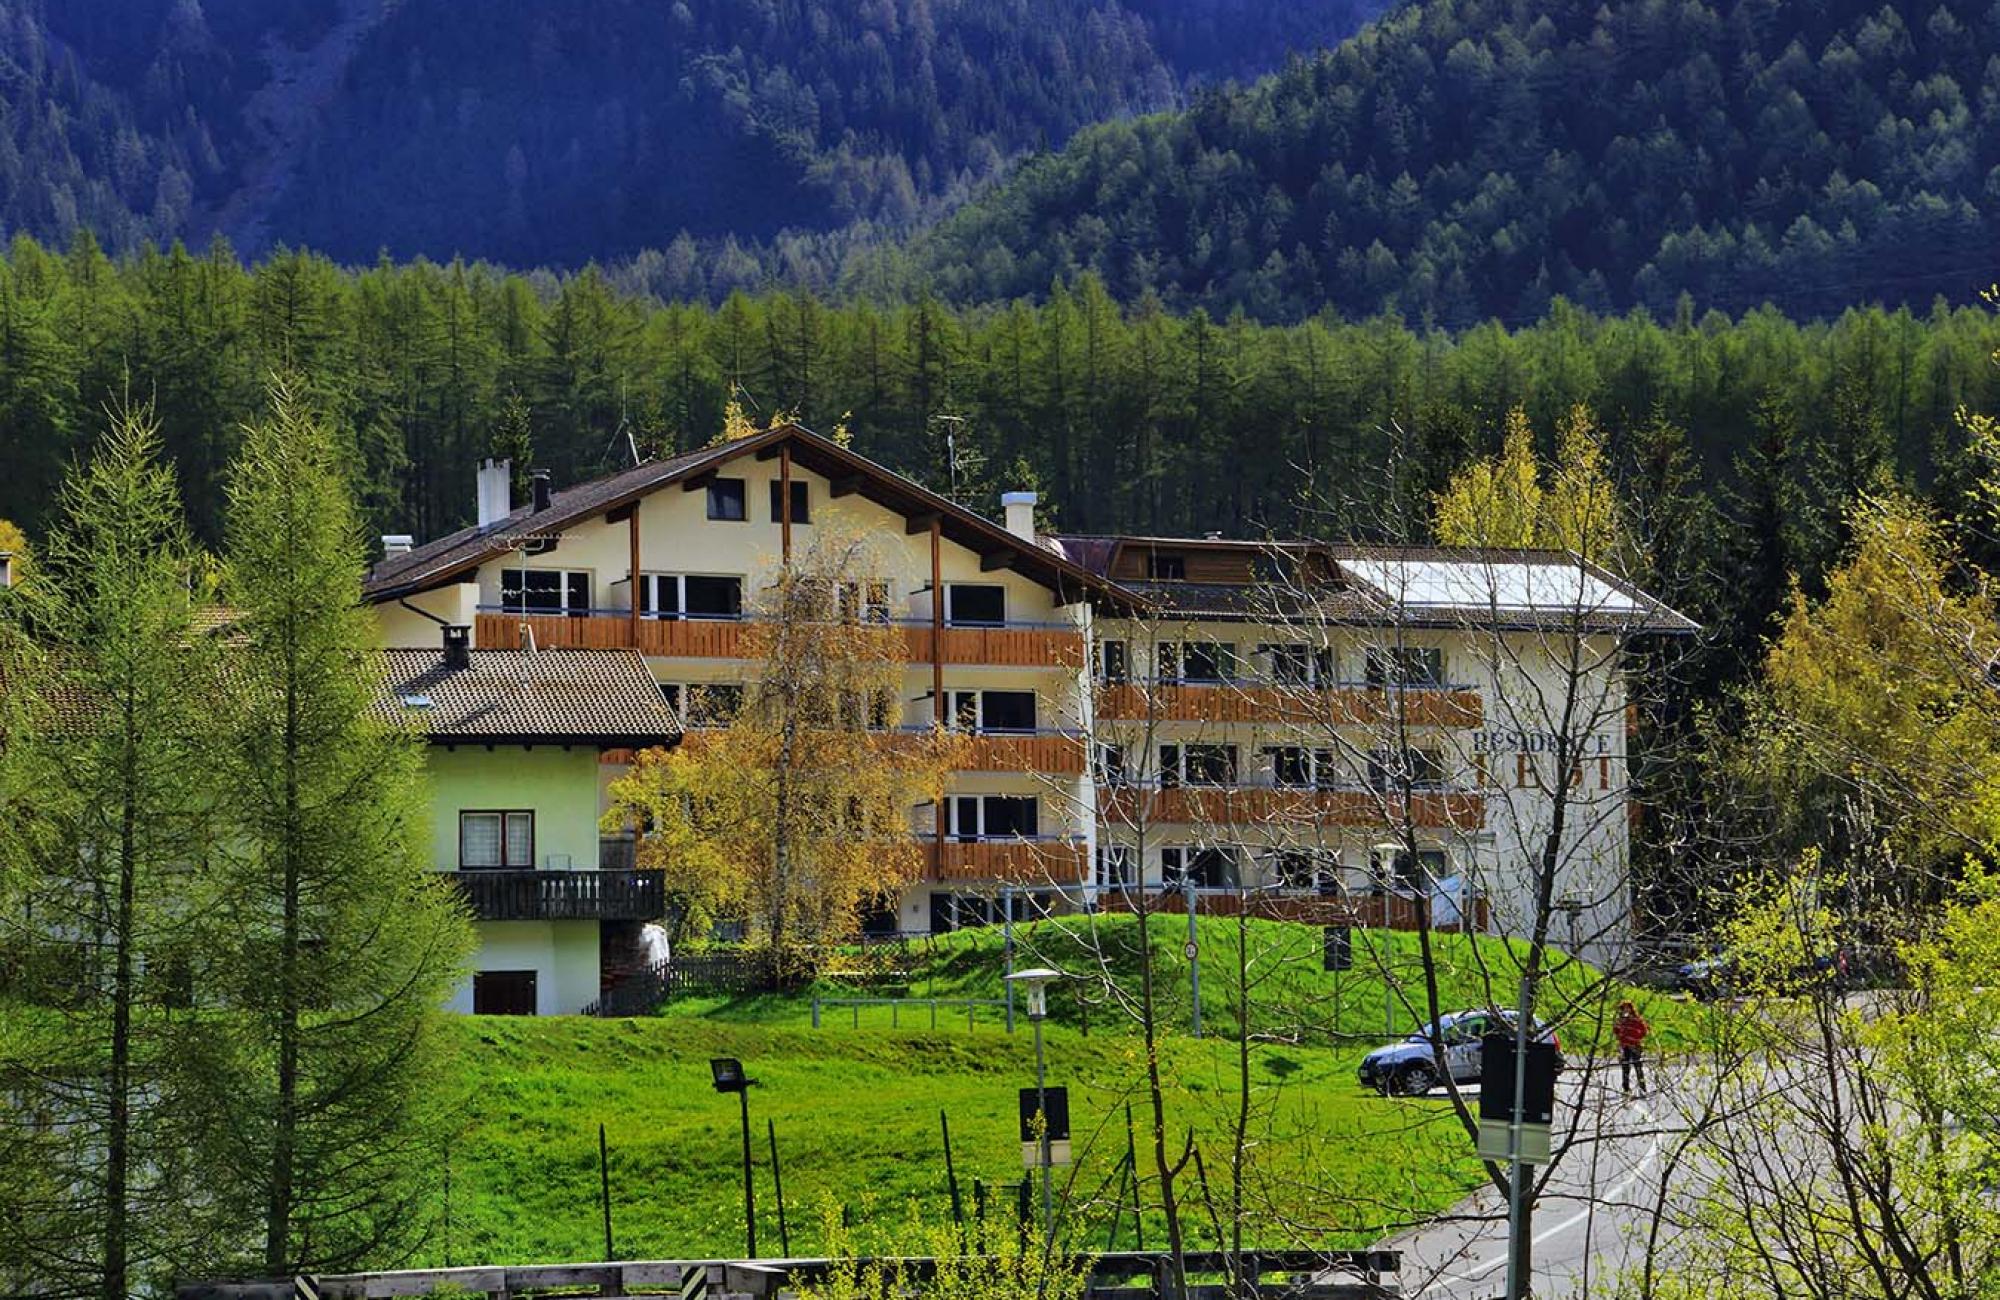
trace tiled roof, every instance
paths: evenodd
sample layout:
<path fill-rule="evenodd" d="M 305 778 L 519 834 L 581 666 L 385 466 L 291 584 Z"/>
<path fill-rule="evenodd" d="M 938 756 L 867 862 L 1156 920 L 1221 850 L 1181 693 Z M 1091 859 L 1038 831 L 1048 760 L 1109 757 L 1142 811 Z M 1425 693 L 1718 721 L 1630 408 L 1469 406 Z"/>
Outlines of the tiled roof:
<path fill-rule="evenodd" d="M 381 710 L 387 716 L 421 727 L 435 743 L 455 740 L 603 744 L 631 747 L 668 743 L 680 736 L 681 725 L 637 651 L 620 649 L 471 650 L 469 668 L 449 669 L 440 650 L 395 649 L 383 652 L 386 670 Z"/>
<path fill-rule="evenodd" d="M 509 550 L 524 540 L 561 530 L 700 469 L 706 462 L 726 460 L 761 441 L 757 438 L 692 450 L 551 493 L 550 507 L 538 513 L 525 504 L 494 525 L 468 527 L 378 562 L 368 574 L 365 592 L 373 600 L 422 589 L 429 580 Z"/>
<path fill-rule="evenodd" d="M 913 519 L 937 518 L 943 536 L 1046 585 L 1064 600 L 1088 598 L 1123 606 L 1126 599 L 1118 587 L 1066 557 L 1059 548 L 1015 536 L 997 524 L 836 443 L 795 424 L 785 424 L 728 442 L 655 461 L 553 493 L 549 507 L 538 513 L 522 507 L 489 528 L 468 528 L 379 562 L 371 571 L 363 589 L 367 599 L 380 602 L 435 587 L 528 541 L 561 532 L 674 483 L 694 479 L 748 453 L 772 454 L 785 443 L 795 464 L 844 482 L 848 489 Z"/>

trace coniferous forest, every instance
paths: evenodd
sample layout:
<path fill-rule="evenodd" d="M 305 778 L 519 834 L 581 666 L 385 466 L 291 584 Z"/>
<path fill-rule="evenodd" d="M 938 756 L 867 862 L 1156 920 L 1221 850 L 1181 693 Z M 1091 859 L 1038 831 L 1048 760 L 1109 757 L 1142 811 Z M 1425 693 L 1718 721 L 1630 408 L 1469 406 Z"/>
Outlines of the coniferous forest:
<path fill-rule="evenodd" d="M 20 238 L 0 268 L 0 513 L 39 533 L 61 471 L 99 436 L 106 405 L 129 395 L 153 405 L 198 535 L 218 536 L 223 474 L 273 372 L 291 372 L 348 441 L 350 471 L 371 529 L 436 536 L 469 520 L 474 462 L 493 453 L 552 469 L 560 486 L 652 454 L 705 443 L 719 432 L 732 390 L 758 420 L 785 412 L 822 431 L 845 424 L 859 450 L 990 513 L 1001 489 L 1039 486 L 1055 524 L 1071 530 L 1421 536 L 1432 497 L 1466 461 L 1498 449 L 1506 411 L 1521 405 L 1549 448 L 1559 418 L 1579 403 L 1593 408 L 1656 559 L 1655 587 L 1748 655 L 1797 571 L 1810 588 L 1844 545 L 1843 510 L 1859 490 L 1907 483 L 1956 514 L 1971 472 L 1958 410 L 2000 410 L 2000 320 L 1981 307 L 1857 308 L 1823 323 L 1799 323 L 1777 312 L 1597 315 L 1560 301 L 1531 326 L 1483 325 L 1452 335 L 1385 316 L 1349 321 L 1330 314 L 1288 326 L 1165 312 L 1153 298 L 1124 308 L 1094 276 L 1057 287 L 1043 304 L 956 310 L 928 297 L 906 305 L 833 305 L 804 293 L 735 294 L 719 306 L 657 303 L 593 269 L 565 278 L 421 261 L 349 272 L 318 256 L 288 252 L 248 267 L 223 246 L 110 260 L 87 239 L 64 251 Z"/>

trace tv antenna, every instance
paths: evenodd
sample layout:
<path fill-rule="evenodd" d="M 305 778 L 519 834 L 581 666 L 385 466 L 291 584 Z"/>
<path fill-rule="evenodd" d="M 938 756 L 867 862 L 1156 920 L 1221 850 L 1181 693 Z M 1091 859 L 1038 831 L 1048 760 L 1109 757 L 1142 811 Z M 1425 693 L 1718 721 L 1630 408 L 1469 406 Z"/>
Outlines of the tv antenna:
<path fill-rule="evenodd" d="M 603 454 L 604 460 L 609 461 L 618 443 L 622 438 L 634 468 L 643 463 L 643 458 L 640 454 L 628 415 L 626 395 L 626 381 L 620 380 L 620 417 Z"/>
<path fill-rule="evenodd" d="M 957 501 L 961 495 L 961 476 L 971 478 L 985 463 L 985 456 L 969 445 L 961 448 L 960 440 L 967 418 L 956 414 L 938 414 L 930 417 L 934 423 L 943 426 L 950 496 Z"/>

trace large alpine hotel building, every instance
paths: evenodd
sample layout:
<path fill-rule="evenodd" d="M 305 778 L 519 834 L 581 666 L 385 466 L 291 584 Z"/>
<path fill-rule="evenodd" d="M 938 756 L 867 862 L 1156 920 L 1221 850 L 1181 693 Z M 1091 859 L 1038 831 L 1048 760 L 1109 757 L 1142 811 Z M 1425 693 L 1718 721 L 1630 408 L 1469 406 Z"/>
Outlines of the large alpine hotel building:
<path fill-rule="evenodd" d="M 1629 938 L 1626 651 L 1635 640 L 1692 631 L 1688 621 L 1583 558 L 1560 552 L 1460 552 L 1228 540 L 1038 535 L 1032 495 L 1008 494 L 999 525 L 802 428 L 785 425 L 555 492 L 538 475 L 530 501 L 514 504 L 504 463 L 478 470 L 478 524 L 420 546 L 393 536 L 366 583 L 390 654 L 391 709 L 414 717 L 430 734 L 438 867 L 459 873 L 479 923 L 481 946 L 462 1009 L 549 1013 L 580 1011 L 635 963 L 640 926 L 663 912 L 658 874 L 635 869 L 630 840 L 598 833 L 605 788 L 637 747 L 677 744 L 683 730 L 721 724 L 749 672 L 743 631 L 778 567 L 831 531 L 868 537 L 879 577 L 855 608 L 905 630 L 908 663 L 896 727 L 962 727 L 971 737 L 943 805 L 912 809 L 913 829 L 927 840 L 928 879 L 887 902 L 872 929 L 930 932 L 1017 915 L 1143 905 L 1408 926 L 1424 904 L 1434 921 L 1505 932 L 1525 927 L 1555 805 L 1552 754 L 1569 755 L 1554 892 L 1566 918 L 1555 937 L 1608 955 Z"/>

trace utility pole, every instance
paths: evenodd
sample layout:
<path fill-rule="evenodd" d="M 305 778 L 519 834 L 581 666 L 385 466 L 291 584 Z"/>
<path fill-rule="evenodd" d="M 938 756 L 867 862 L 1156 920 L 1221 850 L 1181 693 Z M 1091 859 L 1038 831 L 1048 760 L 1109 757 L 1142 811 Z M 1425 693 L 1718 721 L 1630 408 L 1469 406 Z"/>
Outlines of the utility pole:
<path fill-rule="evenodd" d="M 1528 1261 L 1523 1258 L 1531 1210 L 1524 1193 L 1524 1176 L 1530 1168 L 1522 1159 L 1523 1118 L 1526 1095 L 1526 1072 L 1533 989 L 1530 979 L 1524 975 L 1519 984 L 1517 1020 L 1515 1029 L 1514 1086 L 1510 1123 L 1509 1236 L 1506 1300 L 1524 1300 L 1528 1283 Z"/>

